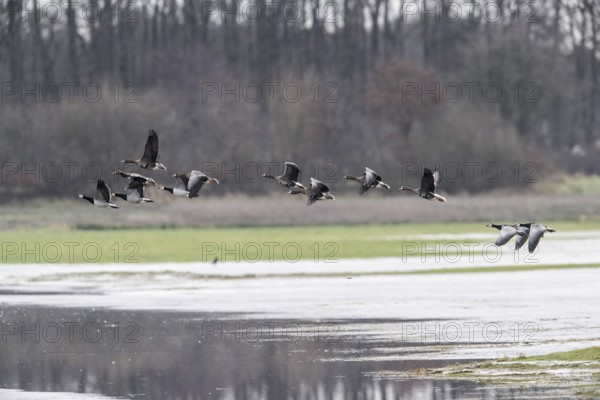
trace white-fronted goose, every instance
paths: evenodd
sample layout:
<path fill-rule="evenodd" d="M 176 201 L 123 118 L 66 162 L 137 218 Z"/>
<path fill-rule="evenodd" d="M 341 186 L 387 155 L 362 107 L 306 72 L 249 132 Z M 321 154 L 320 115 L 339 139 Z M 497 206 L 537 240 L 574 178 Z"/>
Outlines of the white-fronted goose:
<path fill-rule="evenodd" d="M 157 132 L 151 129 L 149 133 L 144 152 L 142 158 L 136 160 L 132 160 L 128 159 L 122 160 L 122 163 L 132 163 L 137 165 L 142 168 L 152 170 L 161 170 L 166 171 L 166 168 L 163 164 L 156 162 L 158 157 L 159 141 Z"/>
<path fill-rule="evenodd" d="M 209 177 L 200 171 L 194 170 L 188 173 L 173 174 L 172 176 L 176 178 L 176 185 L 173 187 L 159 187 L 159 189 L 165 190 L 178 197 L 186 198 L 190 198 L 198 197 L 198 194 L 202 186 L 206 183 L 211 183 L 220 184 L 217 179 Z"/>
<path fill-rule="evenodd" d="M 137 187 L 138 182 L 144 186 L 152 185 L 150 186 L 157 186 L 156 181 L 151 178 L 145 176 L 138 173 L 131 173 L 117 170 L 113 172 L 113 175 L 118 175 L 129 180 L 129 186 L 125 189 L 133 189 Z"/>
<path fill-rule="evenodd" d="M 335 200 L 335 198 L 330 192 L 329 188 L 323 183 L 311 177 L 311 182 L 308 188 L 298 185 L 292 188 L 288 193 L 293 195 L 298 194 L 305 194 L 308 198 L 306 206 L 309 206 L 313 204 L 318 200 Z"/>
<path fill-rule="evenodd" d="M 292 188 L 297 186 L 297 185 L 303 186 L 297 182 L 299 177 L 302 173 L 300 167 L 296 163 L 292 162 L 285 162 L 284 170 L 282 175 L 278 176 L 274 176 L 269 173 L 265 173 L 261 176 L 272 179 L 276 181 L 280 184 L 288 188 Z"/>
<path fill-rule="evenodd" d="M 365 171 L 362 176 L 357 177 L 353 176 L 344 176 L 343 179 L 355 181 L 360 183 L 361 185 L 359 190 L 359 194 L 363 194 L 371 188 L 380 187 L 390 189 L 390 186 L 382 181 L 382 178 L 374 171 L 367 167 L 365 167 Z"/>
<path fill-rule="evenodd" d="M 403 190 L 410 191 L 425 199 L 430 200 L 436 199 L 441 202 L 446 202 L 446 198 L 436 193 L 435 193 L 437 186 L 439 182 L 439 171 L 436 170 L 432 172 L 429 168 L 425 168 L 421 182 L 421 185 L 419 189 L 414 188 L 407 186 L 403 186 L 398 189 Z"/>
<path fill-rule="evenodd" d="M 534 252 L 540 241 L 543 237 L 546 232 L 551 232 L 552 234 L 555 230 L 547 226 L 540 224 L 533 223 L 530 227 L 530 232 L 529 236 L 528 249 L 530 253 Z"/>
<path fill-rule="evenodd" d="M 144 189 L 145 187 L 143 183 L 139 182 L 135 182 L 131 181 L 127 189 L 127 193 L 125 194 L 114 193 L 112 194 L 114 197 L 118 197 L 128 202 L 140 204 L 138 203 L 152 203 L 153 200 L 144 197 Z"/>
<path fill-rule="evenodd" d="M 518 231 L 518 225 L 507 225 L 491 224 L 491 223 L 486 225 L 486 227 L 491 227 L 495 228 L 499 230 L 499 235 L 495 242 L 496 246 L 501 246 L 505 244 L 516 235 L 522 236 L 524 234 Z"/>
<path fill-rule="evenodd" d="M 100 207 L 109 207 L 117 209 L 120 208 L 111 202 L 111 192 L 109 186 L 102 180 L 98 180 L 97 183 L 96 193 L 94 197 L 86 196 L 79 193 L 78 197 L 86 200 L 95 206 Z"/>

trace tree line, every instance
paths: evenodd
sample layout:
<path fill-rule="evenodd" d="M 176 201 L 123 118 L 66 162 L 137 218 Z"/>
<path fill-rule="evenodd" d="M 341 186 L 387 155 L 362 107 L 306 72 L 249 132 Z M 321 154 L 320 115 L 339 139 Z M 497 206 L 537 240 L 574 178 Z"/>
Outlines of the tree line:
<path fill-rule="evenodd" d="M 595 0 L 541 2 L 492 0 L 474 4 L 445 0 L 159 0 L 155 1 L 113 0 L 59 1 L 5 0 L 0 11 L 0 70 L 3 106 L 0 112 L 0 158 L 12 166 L 3 168 L 1 196 L 62 195 L 84 183 L 83 178 L 62 181 L 62 186 L 43 178 L 35 182 L 5 171 L 17 163 L 19 169 L 51 163 L 99 163 L 105 175 L 118 160 L 140 153 L 149 127 L 161 134 L 161 157 L 177 171 L 195 168 L 200 162 L 254 162 L 294 160 L 302 164 L 339 164 L 340 176 L 368 165 L 383 175 L 400 179 L 397 163 L 496 162 L 504 166 L 534 162 L 544 171 L 598 172 L 599 135 L 597 131 L 598 97 L 598 4 Z M 478 192 L 491 187 L 466 178 L 446 189 Z M 240 184 L 227 190 L 257 192 L 255 186 Z M 515 185 L 511 179 L 502 179 L 497 186 Z"/>

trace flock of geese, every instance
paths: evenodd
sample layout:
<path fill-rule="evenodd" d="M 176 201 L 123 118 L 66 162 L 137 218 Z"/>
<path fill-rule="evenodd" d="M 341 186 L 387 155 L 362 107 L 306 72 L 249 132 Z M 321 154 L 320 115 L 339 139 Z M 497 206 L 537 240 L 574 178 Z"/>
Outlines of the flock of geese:
<path fill-rule="evenodd" d="M 112 173 L 129 180 L 128 185 L 125 189 L 126 193 L 112 193 L 107 183 L 103 180 L 97 180 L 96 192 L 93 197 L 79 194 L 78 197 L 85 200 L 98 207 L 120 208 L 111 201 L 114 196 L 132 203 L 152 203 L 151 199 L 145 197 L 144 191 L 147 186 L 155 186 L 159 189 L 167 191 L 176 197 L 187 198 L 199 197 L 199 192 L 204 184 L 219 184 L 218 180 L 210 177 L 200 171 L 195 170 L 185 173 L 176 173 L 171 176 L 176 179 L 174 187 L 158 186 L 155 180 L 138 173 L 132 173 L 118 170 Z M 306 205 L 309 206 L 320 200 L 335 200 L 329 189 L 323 182 L 311 177 L 307 187 L 298 181 L 302 170 L 295 162 L 285 162 L 283 174 L 278 176 L 266 173 L 262 176 L 273 180 L 290 190 L 286 193 L 293 195 L 302 194 L 308 197 Z M 543 224 L 529 223 L 508 225 L 488 224 L 487 227 L 493 227 L 499 230 L 499 236 L 496 242 L 496 246 L 502 246 L 516 236 L 515 250 L 519 250 L 529 238 L 528 252 L 533 252 L 546 232 L 556 232 Z M 152 170 L 166 171 L 165 165 L 156 161 L 158 157 L 159 141 L 157 132 L 151 128 L 148 136 L 142 157 L 138 159 L 123 159 L 122 163 L 134 164 L 143 169 Z M 439 171 L 425 168 L 419 189 L 403 185 L 398 189 L 411 192 L 426 200 L 436 200 L 440 202 L 446 202 L 446 198 L 436 192 L 440 177 Z M 372 188 L 391 189 L 390 185 L 383 182 L 381 176 L 367 166 L 361 176 L 344 176 L 343 179 L 360 183 L 359 194 L 363 194 Z"/>
<path fill-rule="evenodd" d="M 528 223 L 508 225 L 492 224 L 488 224 L 485 226 L 495 228 L 499 230 L 499 235 L 495 243 L 497 246 L 501 246 L 509 242 L 513 237 L 517 236 L 514 249 L 519 250 L 529 238 L 528 247 L 528 252 L 533 253 L 546 232 L 555 232 L 555 230 L 545 225 L 530 222 Z"/>

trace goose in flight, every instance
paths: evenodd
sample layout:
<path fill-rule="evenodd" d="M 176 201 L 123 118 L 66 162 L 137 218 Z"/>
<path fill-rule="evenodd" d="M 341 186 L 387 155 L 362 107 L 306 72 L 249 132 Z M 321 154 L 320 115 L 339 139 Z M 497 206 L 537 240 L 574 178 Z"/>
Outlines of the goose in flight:
<path fill-rule="evenodd" d="M 157 132 L 152 129 L 149 132 L 148 138 L 146 142 L 145 149 L 143 155 L 140 159 L 133 160 L 129 159 L 122 160 L 122 163 L 132 163 L 137 165 L 142 168 L 152 170 L 161 170 L 166 171 L 166 167 L 161 163 L 157 162 L 159 146 L 159 141 Z"/>
<path fill-rule="evenodd" d="M 109 207 L 117 209 L 120 208 L 111 202 L 111 192 L 109 186 L 102 180 L 98 180 L 97 183 L 96 193 L 94 197 L 86 196 L 79 193 L 78 197 L 86 200 L 95 206 L 100 207 Z"/>
<path fill-rule="evenodd" d="M 209 177 L 200 171 L 194 170 L 188 173 L 173 174 L 172 176 L 176 178 L 176 183 L 174 187 L 167 187 L 161 186 L 159 189 L 165 190 L 177 197 L 190 198 L 198 197 L 201 187 L 206 183 L 211 183 L 220 184 L 217 179 Z"/>
<path fill-rule="evenodd" d="M 118 197 L 128 202 L 140 204 L 138 203 L 152 203 L 153 200 L 144 197 L 144 184 L 137 182 L 132 181 L 127 189 L 127 193 L 125 194 L 114 193 L 112 194 L 114 197 Z"/>
<path fill-rule="evenodd" d="M 298 186 L 305 187 L 297 182 L 299 177 L 302 173 L 300 167 L 296 163 L 290 162 L 285 162 L 284 170 L 282 175 L 278 176 L 274 176 L 269 173 L 265 173 L 261 176 L 272 179 L 278 182 L 279 184 L 288 188 L 292 188 Z"/>
<path fill-rule="evenodd" d="M 132 189 L 137 188 L 138 183 L 144 186 L 152 185 L 153 186 L 158 186 L 154 179 L 145 176 L 138 173 L 131 173 L 117 170 L 113 172 L 113 175 L 118 175 L 129 180 L 129 186 L 125 189 Z"/>
<path fill-rule="evenodd" d="M 555 230 L 547 226 L 542 224 L 532 223 L 530 227 L 529 239 L 528 246 L 528 252 L 533 253 L 546 232 L 551 232 L 552 234 Z"/>
<path fill-rule="evenodd" d="M 507 225 L 491 224 L 491 223 L 486 225 L 486 227 L 491 227 L 495 228 L 499 230 L 499 235 L 495 242 L 496 246 L 501 246 L 505 244 L 516 235 L 519 235 L 521 238 L 525 233 L 518 231 L 518 225 Z"/>
<path fill-rule="evenodd" d="M 298 194 L 305 194 L 308 198 L 306 205 L 309 206 L 313 204 L 318 200 L 335 200 L 335 198 L 330 192 L 329 188 L 323 183 L 311 177 L 311 182 L 308 188 L 298 185 L 292 188 L 288 193 L 293 195 Z"/>
<path fill-rule="evenodd" d="M 382 181 L 382 178 L 374 171 L 367 167 L 365 167 L 365 171 L 362 175 L 358 177 L 352 176 L 344 176 L 343 179 L 355 181 L 360 183 L 361 185 L 359 190 L 359 194 L 363 194 L 371 188 L 380 187 L 390 189 L 390 186 Z"/>
<path fill-rule="evenodd" d="M 398 189 L 403 190 L 410 191 L 425 199 L 430 200 L 436 199 L 441 202 L 446 202 L 446 198 L 436 193 L 437 186 L 439 182 L 439 170 L 432 171 L 428 168 L 425 168 L 421 182 L 421 186 L 418 189 L 407 186 L 403 186 Z"/>

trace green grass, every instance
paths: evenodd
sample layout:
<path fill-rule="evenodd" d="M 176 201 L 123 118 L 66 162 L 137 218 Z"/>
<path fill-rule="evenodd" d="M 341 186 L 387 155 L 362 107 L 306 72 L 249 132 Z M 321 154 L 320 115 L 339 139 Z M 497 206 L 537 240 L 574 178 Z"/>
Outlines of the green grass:
<path fill-rule="evenodd" d="M 523 360 L 532 361 L 565 361 L 569 362 L 580 361 L 600 361 L 600 346 L 591 347 L 565 352 L 558 352 L 540 356 L 535 356 L 523 358 Z"/>
<path fill-rule="evenodd" d="M 512 358 L 504 358 L 492 361 L 478 362 L 451 365 L 440 369 L 423 369 L 408 371 L 411 376 L 448 379 L 448 377 L 481 382 L 491 385 L 497 385 L 511 387 L 529 387 L 533 386 L 543 390 L 549 388 L 561 388 L 564 392 L 560 395 L 554 394 L 558 397 L 568 397 L 577 396 L 595 398 L 600 397 L 600 347 L 590 347 L 582 349 L 564 352 L 551 353 L 546 355 Z"/>
<path fill-rule="evenodd" d="M 298 227 L 218 228 L 202 229 L 95 229 L 76 230 L 64 228 L 50 229 L 21 229 L 0 231 L 0 255 L 2 263 L 73 262 L 161 262 L 212 261 L 216 256 L 223 261 L 284 259 L 291 260 L 301 259 L 334 260 L 345 258 L 400 257 L 410 249 L 403 245 L 410 241 L 429 250 L 441 249 L 448 240 L 410 239 L 410 235 L 437 234 L 494 233 L 482 223 L 447 223 L 443 224 L 414 224 L 346 226 Z M 558 233 L 571 230 L 600 229 L 600 223 L 563 222 L 550 224 Z M 465 240 L 458 238 L 457 243 L 475 243 L 477 240 Z"/>
<path fill-rule="evenodd" d="M 109 273 L 96 271 L 73 273 L 69 272 L 39 276 L 29 279 L 33 282 L 56 281 L 67 279 L 73 279 L 88 280 L 100 277 L 111 277 L 115 279 L 143 278 L 144 282 L 157 278 L 162 279 L 167 275 L 188 281 L 195 280 L 235 280 L 250 279 L 297 278 L 342 278 L 372 276 L 386 276 L 407 275 L 473 273 L 492 272 L 508 272 L 553 269 L 584 268 L 600 268 L 600 264 L 585 264 L 583 265 L 537 265 L 533 267 L 485 267 L 463 268 L 433 269 L 427 270 L 393 271 L 351 272 L 344 271 L 331 273 L 308 273 L 254 274 L 250 273 L 237 275 L 195 273 L 167 270 L 141 272 L 133 271 L 122 271 Z"/>

